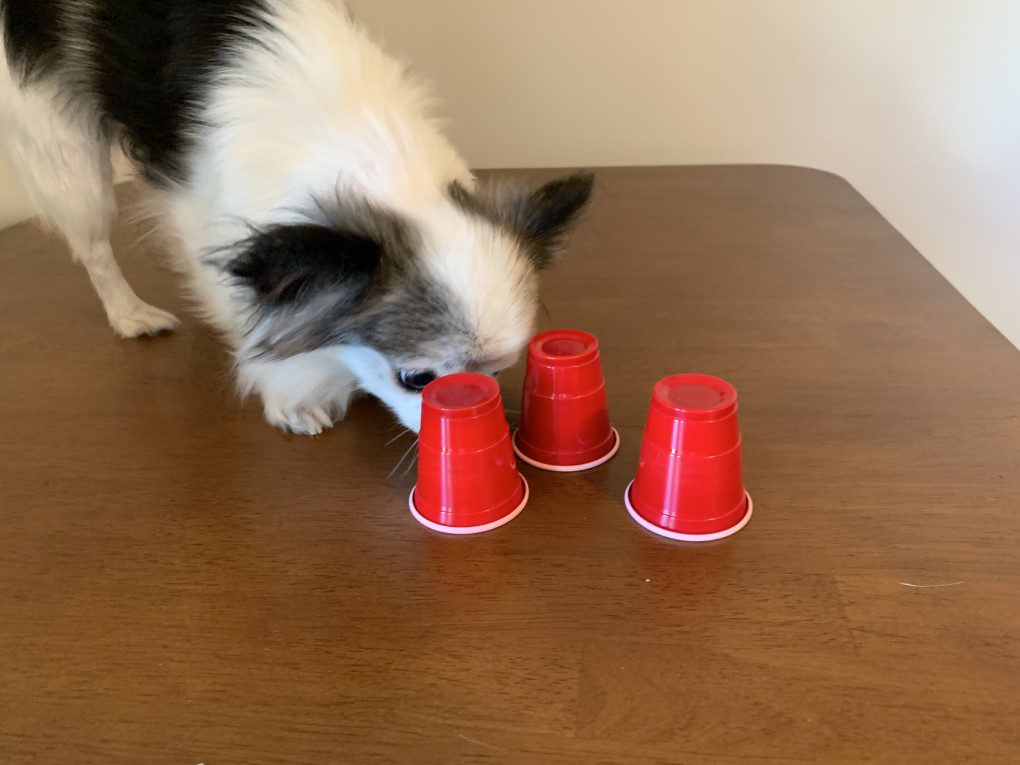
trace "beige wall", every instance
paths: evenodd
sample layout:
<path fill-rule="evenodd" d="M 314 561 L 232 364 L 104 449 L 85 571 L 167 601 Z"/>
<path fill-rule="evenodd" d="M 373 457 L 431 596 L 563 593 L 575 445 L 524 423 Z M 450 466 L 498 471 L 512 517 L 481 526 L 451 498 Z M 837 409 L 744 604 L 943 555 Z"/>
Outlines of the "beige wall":
<path fill-rule="evenodd" d="M 1003 0 L 351 0 L 360 17 L 392 48 L 430 78 L 443 98 L 453 137 L 475 166 L 510 166 L 774 162 L 818 167 L 844 176 L 878 207 L 989 319 L 1020 346 L 1020 129 L 1020 1 Z M 0 221 L 23 214 L 12 185 L 0 172 Z"/>
<path fill-rule="evenodd" d="M 352 0 L 366 24 L 437 84 L 454 138 L 475 166 L 509 166 L 772 162 L 818 167 L 848 178 L 970 301 L 1020 346 L 1020 3 L 1016 0 L 399 0 Z"/>

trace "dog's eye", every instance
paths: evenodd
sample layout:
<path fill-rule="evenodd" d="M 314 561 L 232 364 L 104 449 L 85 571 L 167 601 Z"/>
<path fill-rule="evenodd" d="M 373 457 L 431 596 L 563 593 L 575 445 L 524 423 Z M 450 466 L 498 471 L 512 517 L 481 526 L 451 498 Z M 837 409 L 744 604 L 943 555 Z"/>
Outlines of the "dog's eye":
<path fill-rule="evenodd" d="M 408 391 L 418 393 L 424 390 L 425 387 L 438 378 L 437 374 L 430 370 L 400 370 L 398 377 L 400 385 Z"/>

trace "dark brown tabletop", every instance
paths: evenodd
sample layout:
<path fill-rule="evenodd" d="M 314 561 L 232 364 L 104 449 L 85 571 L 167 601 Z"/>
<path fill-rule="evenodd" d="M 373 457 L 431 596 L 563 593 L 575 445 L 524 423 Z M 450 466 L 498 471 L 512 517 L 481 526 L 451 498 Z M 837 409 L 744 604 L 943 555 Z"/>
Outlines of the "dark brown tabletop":
<path fill-rule="evenodd" d="M 596 205 L 568 260 L 546 280 L 544 326 L 587 328 L 600 338 L 621 451 L 611 464 L 566 477 L 524 468 L 533 492 L 529 508 L 514 522 L 483 537 L 445 538 L 414 523 L 406 506 L 413 475 L 388 475 L 410 442 L 388 442 L 392 420 L 376 403 L 362 400 L 336 429 L 320 438 L 289 437 L 266 426 L 257 402 L 239 403 L 231 390 L 228 356 L 211 331 L 189 319 L 175 336 L 120 342 L 110 332 L 83 270 L 71 265 L 65 247 L 28 222 L 0 233 L 0 761 L 52 763 L 294 763 L 502 761 L 531 762 L 1004 762 L 1020 760 L 1018 717 L 1020 465 L 1020 355 L 849 185 L 833 175 L 792 167 L 748 166 L 603 170 Z M 757 508 L 750 526 L 724 542 L 695 546 L 653 537 L 630 521 L 620 498 L 633 473 L 652 383 L 680 370 L 714 373 L 740 389 L 747 483 Z M 123 226 L 114 244 L 140 296 L 184 315 L 173 280 Z M 518 369 L 502 382 L 509 407 L 519 401 Z"/>

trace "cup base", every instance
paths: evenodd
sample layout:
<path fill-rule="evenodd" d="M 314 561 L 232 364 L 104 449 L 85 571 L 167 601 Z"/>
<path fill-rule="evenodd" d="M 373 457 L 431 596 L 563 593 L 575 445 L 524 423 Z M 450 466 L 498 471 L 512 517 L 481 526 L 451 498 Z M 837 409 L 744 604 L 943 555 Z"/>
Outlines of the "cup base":
<path fill-rule="evenodd" d="M 515 431 L 512 439 L 514 451 L 522 461 L 534 467 L 552 472 L 565 473 L 581 472 L 592 469 L 606 463 L 616 455 L 621 445 L 621 437 L 616 429 L 612 428 L 615 439 L 614 445 L 607 454 L 597 460 L 574 466 L 565 466 L 546 464 L 527 456 L 518 446 L 517 437 L 520 431 Z"/>
<path fill-rule="evenodd" d="M 753 502 L 749 494 L 745 492 L 747 503 L 747 509 L 742 519 L 731 528 L 715 533 L 699 535 L 685 534 L 674 532 L 656 525 L 643 518 L 633 507 L 630 498 L 630 493 L 633 481 L 628 485 L 624 496 L 626 508 L 633 519 L 640 525 L 650 532 L 660 536 L 679 541 L 694 542 L 704 542 L 720 540 L 735 534 L 748 524 L 753 514 Z"/>
<path fill-rule="evenodd" d="M 419 523 L 433 531 L 454 535 L 469 535 L 478 534 L 493 530 L 507 524 L 519 515 L 523 511 L 529 500 L 530 494 L 530 489 L 526 480 L 521 475 L 521 479 L 524 489 L 524 494 L 520 505 L 505 517 L 487 524 L 470 527 L 458 527 L 439 524 L 427 519 L 418 512 L 414 503 L 415 486 L 410 493 L 408 503 L 411 514 Z"/>

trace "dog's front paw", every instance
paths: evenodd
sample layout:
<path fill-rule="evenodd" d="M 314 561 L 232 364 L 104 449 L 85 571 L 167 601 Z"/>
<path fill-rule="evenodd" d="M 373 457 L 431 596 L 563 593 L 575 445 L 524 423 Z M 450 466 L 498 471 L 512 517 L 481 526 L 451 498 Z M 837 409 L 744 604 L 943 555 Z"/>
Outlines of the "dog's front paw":
<path fill-rule="evenodd" d="M 323 406 L 315 404 L 308 404 L 291 407 L 283 407 L 266 403 L 265 409 L 265 417 L 270 424 L 285 431 L 301 435 L 319 435 L 325 430 L 332 428 L 334 419 L 330 412 Z"/>

